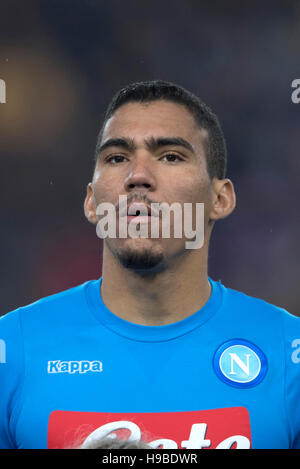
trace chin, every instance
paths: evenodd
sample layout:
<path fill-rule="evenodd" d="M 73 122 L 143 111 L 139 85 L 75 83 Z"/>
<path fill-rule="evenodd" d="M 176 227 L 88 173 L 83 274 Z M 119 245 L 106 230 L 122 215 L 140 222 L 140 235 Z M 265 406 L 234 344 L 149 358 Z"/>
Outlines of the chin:
<path fill-rule="evenodd" d="M 163 251 L 157 246 L 150 245 L 148 242 L 143 242 L 146 240 L 134 240 L 134 242 L 130 242 L 118 249 L 113 251 L 113 253 L 123 267 L 142 275 L 150 275 L 161 272 L 165 269 L 165 257 Z"/>

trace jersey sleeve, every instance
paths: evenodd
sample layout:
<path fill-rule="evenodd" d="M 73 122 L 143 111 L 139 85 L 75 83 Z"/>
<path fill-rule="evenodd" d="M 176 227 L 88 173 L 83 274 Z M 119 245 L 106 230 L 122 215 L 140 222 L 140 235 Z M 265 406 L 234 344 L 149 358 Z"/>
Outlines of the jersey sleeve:
<path fill-rule="evenodd" d="M 283 324 L 285 339 L 285 365 L 286 369 L 285 376 L 285 393 L 286 409 L 290 432 L 290 447 L 293 449 L 300 449 L 300 318 L 284 312 L 283 320 Z"/>
<path fill-rule="evenodd" d="M 16 445 L 13 425 L 14 423 L 14 414 L 18 401 L 23 381 L 24 360 L 23 351 L 23 344 L 19 316 L 19 309 L 9 313 L 0 318 L 0 410 L 0 449 L 15 449 Z"/>

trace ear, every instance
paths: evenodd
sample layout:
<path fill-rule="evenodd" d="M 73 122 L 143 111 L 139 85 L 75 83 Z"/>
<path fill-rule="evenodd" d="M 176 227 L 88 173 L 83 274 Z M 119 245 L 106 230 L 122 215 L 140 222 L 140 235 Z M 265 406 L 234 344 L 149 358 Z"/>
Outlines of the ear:
<path fill-rule="evenodd" d="M 92 187 L 92 183 L 89 183 L 87 187 L 87 192 L 84 203 L 84 212 L 86 217 L 89 222 L 93 224 L 97 224 L 98 220 L 98 218 L 96 214 L 96 204 L 94 196 Z"/>
<path fill-rule="evenodd" d="M 212 186 L 213 188 L 213 199 L 212 206 L 210 214 L 210 220 L 215 221 L 219 219 L 225 218 L 230 215 L 233 211 L 236 205 L 236 197 L 234 187 L 232 182 L 228 179 L 218 179 L 214 178 Z"/>

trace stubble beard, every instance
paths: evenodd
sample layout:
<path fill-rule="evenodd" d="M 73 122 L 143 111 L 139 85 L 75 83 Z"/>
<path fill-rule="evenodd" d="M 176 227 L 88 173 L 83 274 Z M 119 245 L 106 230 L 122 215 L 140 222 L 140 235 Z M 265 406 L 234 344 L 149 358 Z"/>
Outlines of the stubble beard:
<path fill-rule="evenodd" d="M 136 247 L 130 246 L 125 246 L 113 249 L 108 241 L 107 246 L 122 267 L 143 276 L 149 276 L 154 275 L 163 271 L 166 269 L 166 263 L 164 253 L 160 250 L 156 250 L 151 246 Z"/>

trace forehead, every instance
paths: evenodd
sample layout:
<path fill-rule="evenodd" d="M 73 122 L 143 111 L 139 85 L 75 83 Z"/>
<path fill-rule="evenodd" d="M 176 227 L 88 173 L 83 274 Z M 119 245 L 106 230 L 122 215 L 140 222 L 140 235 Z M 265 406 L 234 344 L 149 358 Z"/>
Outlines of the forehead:
<path fill-rule="evenodd" d="M 146 103 L 127 103 L 118 108 L 104 126 L 102 137 L 102 143 L 109 138 L 124 137 L 128 137 L 134 139 L 137 143 L 141 142 L 149 137 L 181 137 L 187 140 L 193 145 L 196 150 L 203 150 L 203 142 L 207 135 L 207 131 L 199 127 L 194 117 L 184 105 L 163 100 Z"/>

